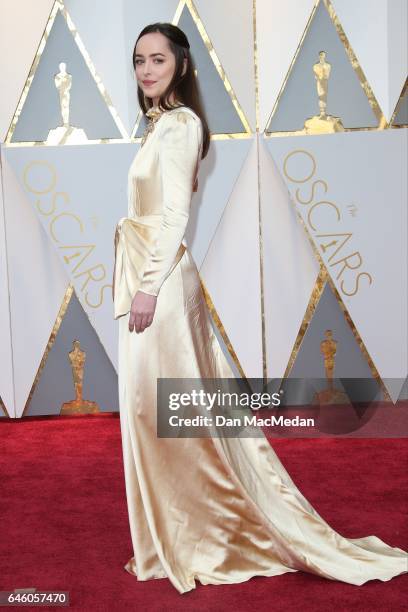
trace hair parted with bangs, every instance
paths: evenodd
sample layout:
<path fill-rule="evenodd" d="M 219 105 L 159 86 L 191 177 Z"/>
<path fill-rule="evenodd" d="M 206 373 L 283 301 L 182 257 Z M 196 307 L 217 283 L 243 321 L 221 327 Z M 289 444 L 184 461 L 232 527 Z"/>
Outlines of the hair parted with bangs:
<path fill-rule="evenodd" d="M 202 122 L 203 134 L 203 141 L 202 158 L 206 157 L 210 143 L 210 134 L 207 121 L 203 107 L 198 83 L 194 72 L 195 68 L 193 59 L 190 52 L 190 45 L 184 32 L 176 26 L 170 23 L 162 22 L 158 22 L 147 26 L 141 31 L 135 43 L 133 53 L 133 66 L 136 71 L 136 45 L 140 38 L 148 33 L 159 32 L 167 38 L 169 47 L 175 58 L 175 69 L 173 77 L 168 87 L 159 98 L 159 106 L 166 110 L 170 110 L 175 107 L 169 101 L 169 96 L 173 92 L 176 101 L 192 109 L 198 116 Z M 150 98 L 146 98 L 142 90 L 138 84 L 137 91 L 139 104 L 144 114 L 153 104 Z M 184 58 L 187 58 L 186 73 L 182 75 Z"/>

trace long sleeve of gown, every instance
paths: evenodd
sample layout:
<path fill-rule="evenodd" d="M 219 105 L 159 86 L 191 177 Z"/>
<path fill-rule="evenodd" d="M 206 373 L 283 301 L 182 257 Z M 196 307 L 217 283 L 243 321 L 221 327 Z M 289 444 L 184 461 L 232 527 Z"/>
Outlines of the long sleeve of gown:
<path fill-rule="evenodd" d="M 157 296 L 163 283 L 171 269 L 183 239 L 188 221 L 194 181 L 196 176 L 202 148 L 202 128 L 200 120 L 187 112 L 179 111 L 165 117 L 166 122 L 160 135 L 159 156 L 163 206 L 163 218 L 151 253 L 146 264 L 139 289 L 146 293 Z"/>

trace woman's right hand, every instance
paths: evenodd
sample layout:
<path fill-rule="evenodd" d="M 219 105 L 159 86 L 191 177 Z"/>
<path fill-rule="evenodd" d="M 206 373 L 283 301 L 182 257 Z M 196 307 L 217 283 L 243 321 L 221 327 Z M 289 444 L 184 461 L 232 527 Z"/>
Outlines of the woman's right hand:
<path fill-rule="evenodd" d="M 156 306 L 157 296 L 148 294 L 141 291 L 137 291 L 132 301 L 129 319 L 129 332 L 136 331 L 136 333 L 141 333 L 152 323 Z"/>

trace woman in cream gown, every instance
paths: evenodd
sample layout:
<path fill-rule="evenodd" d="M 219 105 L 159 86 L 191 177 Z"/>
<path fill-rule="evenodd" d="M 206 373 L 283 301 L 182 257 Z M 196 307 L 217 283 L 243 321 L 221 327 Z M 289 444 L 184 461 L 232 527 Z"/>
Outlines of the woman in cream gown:
<path fill-rule="evenodd" d="M 299 491 L 265 437 L 251 438 L 158 438 L 156 428 L 156 378 L 234 378 L 233 374 L 212 329 L 196 266 L 183 238 L 202 152 L 202 124 L 191 107 L 180 105 L 170 110 L 151 109 L 147 114 L 154 125 L 130 166 L 128 178 L 128 216 L 119 221 L 115 236 L 115 262 L 114 307 L 119 326 L 119 383 L 120 417 L 126 490 L 133 554 L 124 568 L 141 581 L 167 577 L 181 594 L 196 588 L 195 578 L 202 584 L 240 583 L 254 576 L 272 576 L 300 570 L 356 585 L 375 579 L 384 581 L 408 571 L 408 554 L 400 549 L 391 547 L 373 535 L 356 539 L 343 537 L 331 528 Z M 138 290 L 157 297 L 153 322 L 141 333 L 129 332 L 129 311 L 132 298 Z"/>

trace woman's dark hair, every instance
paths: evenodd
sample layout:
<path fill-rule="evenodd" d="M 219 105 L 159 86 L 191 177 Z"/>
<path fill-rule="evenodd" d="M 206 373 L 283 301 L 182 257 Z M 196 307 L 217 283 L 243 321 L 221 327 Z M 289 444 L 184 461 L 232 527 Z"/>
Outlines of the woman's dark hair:
<path fill-rule="evenodd" d="M 206 156 L 210 143 L 210 134 L 206 118 L 196 77 L 194 72 L 195 66 L 189 50 L 190 46 L 187 37 L 181 29 L 170 23 L 159 23 L 147 25 L 140 33 L 135 44 L 133 54 L 133 66 L 136 71 L 136 45 L 140 38 L 146 34 L 154 32 L 159 32 L 168 38 L 169 47 L 175 57 L 175 71 L 172 79 L 167 88 L 160 97 L 159 102 L 159 106 L 167 111 L 174 108 L 169 101 L 170 94 L 174 92 L 175 100 L 182 104 L 191 108 L 201 119 L 203 131 L 203 142 L 202 159 Z M 145 98 L 142 89 L 138 86 L 137 91 L 139 104 L 144 113 L 150 108 L 153 104 L 150 98 Z M 183 58 L 187 58 L 186 74 L 182 75 L 183 65 Z"/>

